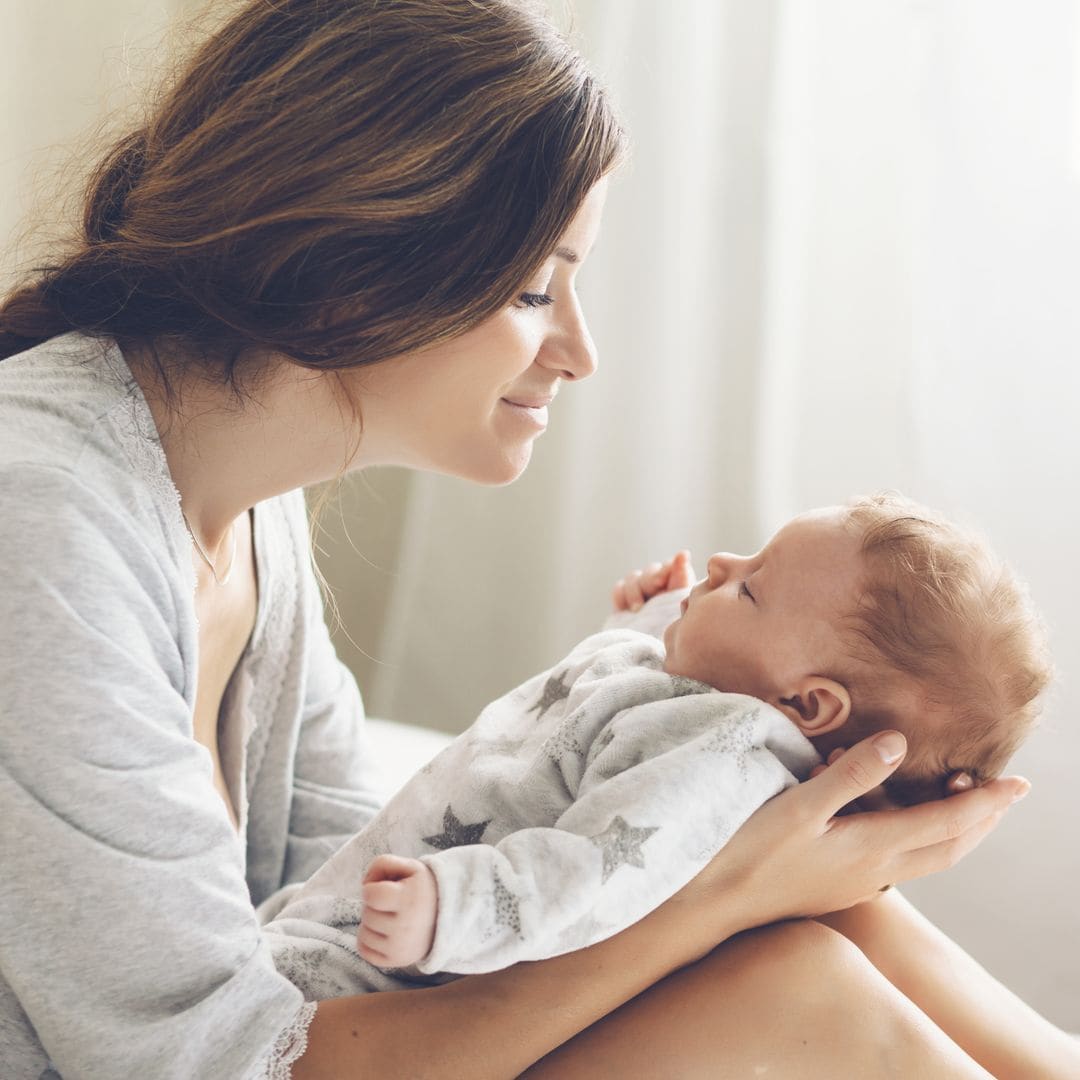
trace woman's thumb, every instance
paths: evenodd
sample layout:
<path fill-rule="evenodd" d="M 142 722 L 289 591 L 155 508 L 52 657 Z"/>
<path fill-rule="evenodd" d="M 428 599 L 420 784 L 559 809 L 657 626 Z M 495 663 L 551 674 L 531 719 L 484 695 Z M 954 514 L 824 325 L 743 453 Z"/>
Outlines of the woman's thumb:
<path fill-rule="evenodd" d="M 865 739 L 851 747 L 836 761 L 807 783 L 818 787 L 823 807 L 829 817 L 835 816 L 843 807 L 865 795 L 878 786 L 894 772 L 905 756 L 907 747 L 906 740 L 900 732 L 889 730 Z"/>

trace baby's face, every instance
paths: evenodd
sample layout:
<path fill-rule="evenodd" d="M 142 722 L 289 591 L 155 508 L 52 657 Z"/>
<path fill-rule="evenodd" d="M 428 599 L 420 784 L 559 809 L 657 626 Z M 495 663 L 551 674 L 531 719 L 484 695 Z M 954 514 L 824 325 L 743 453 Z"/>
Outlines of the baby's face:
<path fill-rule="evenodd" d="M 783 526 L 760 552 L 745 557 L 720 552 L 709 557 L 706 578 L 695 586 L 683 605 L 683 615 L 665 630 L 665 671 L 693 678 L 725 691 L 746 693 L 775 703 L 806 675 L 831 676 L 828 667 L 842 650 L 837 633 L 840 618 L 856 606 L 861 555 L 858 532 L 846 524 L 842 508 L 828 508 L 801 515 Z"/>

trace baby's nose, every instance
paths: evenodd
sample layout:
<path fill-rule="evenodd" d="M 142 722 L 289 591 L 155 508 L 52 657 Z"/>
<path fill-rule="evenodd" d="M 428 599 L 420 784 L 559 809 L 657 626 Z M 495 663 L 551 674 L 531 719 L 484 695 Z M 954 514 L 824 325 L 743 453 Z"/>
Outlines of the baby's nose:
<path fill-rule="evenodd" d="M 710 583 L 714 587 L 724 582 L 729 575 L 733 556 L 725 552 L 710 555 L 707 564 L 707 571 Z"/>

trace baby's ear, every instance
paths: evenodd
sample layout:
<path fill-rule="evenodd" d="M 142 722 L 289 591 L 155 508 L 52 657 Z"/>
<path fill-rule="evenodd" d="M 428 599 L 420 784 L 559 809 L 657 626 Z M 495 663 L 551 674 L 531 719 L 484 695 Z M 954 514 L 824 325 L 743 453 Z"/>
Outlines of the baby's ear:
<path fill-rule="evenodd" d="M 846 687 L 834 680 L 819 676 L 805 676 L 789 692 L 780 696 L 776 704 L 799 728 L 806 737 L 817 737 L 840 728 L 848 721 L 851 709 L 851 699 Z"/>

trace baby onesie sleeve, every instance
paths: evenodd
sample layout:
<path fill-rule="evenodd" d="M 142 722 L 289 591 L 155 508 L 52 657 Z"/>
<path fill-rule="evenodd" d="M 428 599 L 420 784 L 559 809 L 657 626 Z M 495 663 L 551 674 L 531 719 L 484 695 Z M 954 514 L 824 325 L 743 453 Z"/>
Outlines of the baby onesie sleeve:
<path fill-rule="evenodd" d="M 58 1074 L 80 1078 L 153 1077 L 157 1080 L 286 1075 L 290 1039 L 300 1048 L 309 1012 L 299 991 L 276 971 L 250 904 L 239 843 L 215 788 L 210 753 L 194 740 L 178 626 L 179 580 L 163 549 L 123 508 L 104 499 L 65 469 L 18 465 L 0 472 L 0 562 L 6 572 L 0 603 L 0 972 Z"/>
<path fill-rule="evenodd" d="M 643 917 L 693 878 L 758 806 L 804 775 L 818 759 L 813 747 L 782 714 L 758 699 L 724 693 L 653 670 L 631 670 L 599 682 L 592 707 L 604 709 L 604 699 L 652 698 L 617 712 L 589 744 L 585 767 L 574 800 L 551 827 L 524 828 L 510 833 L 494 845 L 473 844 L 422 857 L 437 875 L 439 902 L 434 944 L 419 970 L 476 973 L 572 951 L 608 937 Z M 588 700 L 566 716 L 548 744 L 560 753 L 575 754 L 592 719 Z"/>

